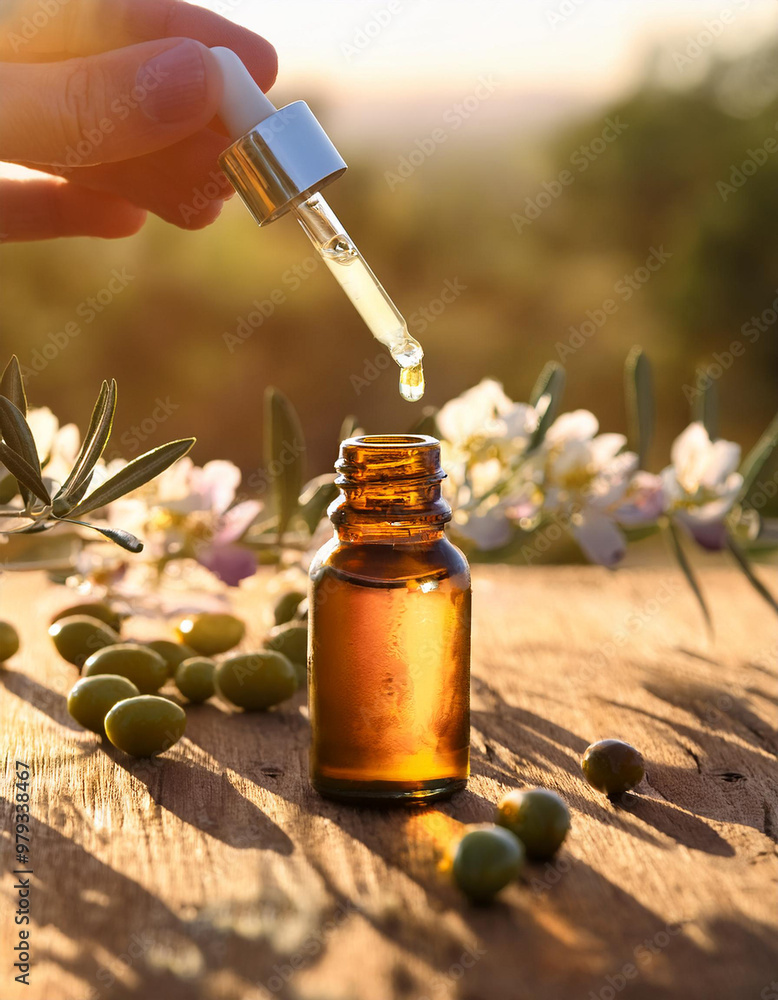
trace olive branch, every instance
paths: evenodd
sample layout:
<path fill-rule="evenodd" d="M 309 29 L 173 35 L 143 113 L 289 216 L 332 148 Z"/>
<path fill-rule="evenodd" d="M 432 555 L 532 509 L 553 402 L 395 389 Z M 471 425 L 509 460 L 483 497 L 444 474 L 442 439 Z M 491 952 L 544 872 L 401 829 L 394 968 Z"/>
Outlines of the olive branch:
<path fill-rule="evenodd" d="M 129 462 L 114 475 L 90 491 L 96 466 L 103 454 L 110 437 L 117 400 L 116 380 L 103 381 L 86 434 L 72 469 L 62 485 L 43 475 L 50 456 L 41 461 L 27 419 L 27 401 L 18 359 L 13 355 L 0 378 L 0 460 L 8 471 L 8 476 L 0 482 L 0 490 L 6 503 L 20 495 L 22 506 L 0 507 L 0 519 L 19 518 L 28 522 L 17 528 L 0 530 L 0 534 L 33 533 L 47 530 L 63 522 L 93 529 L 130 552 L 141 552 L 143 543 L 129 532 L 116 528 L 101 526 L 82 520 L 83 516 L 112 502 L 150 481 L 187 453 L 195 442 L 195 438 L 180 439 L 160 446 Z"/>

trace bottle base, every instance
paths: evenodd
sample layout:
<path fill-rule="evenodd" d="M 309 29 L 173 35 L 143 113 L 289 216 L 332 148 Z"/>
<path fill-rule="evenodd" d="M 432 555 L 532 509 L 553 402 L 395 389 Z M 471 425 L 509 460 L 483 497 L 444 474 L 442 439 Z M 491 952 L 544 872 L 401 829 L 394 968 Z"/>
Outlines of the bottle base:
<path fill-rule="evenodd" d="M 464 789 L 467 784 L 467 778 L 449 778 L 420 782 L 355 781 L 330 779 L 317 775 L 310 779 L 315 790 L 325 798 L 347 803 L 378 806 L 425 804 L 449 798 L 456 792 Z"/>

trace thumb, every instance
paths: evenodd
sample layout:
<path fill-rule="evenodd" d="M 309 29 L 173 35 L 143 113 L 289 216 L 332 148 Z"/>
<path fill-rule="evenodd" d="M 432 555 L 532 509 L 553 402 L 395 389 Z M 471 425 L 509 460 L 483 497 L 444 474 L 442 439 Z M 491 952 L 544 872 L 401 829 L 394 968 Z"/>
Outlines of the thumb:
<path fill-rule="evenodd" d="M 218 64 L 206 46 L 194 40 L 179 38 L 147 42 L 95 55 L 58 62 L 30 64 L 0 63 L 0 91 L 4 95 L 0 111 L 0 159 L 73 167 L 116 161 L 144 155 L 175 143 L 206 126 L 216 114 L 223 89 Z"/>

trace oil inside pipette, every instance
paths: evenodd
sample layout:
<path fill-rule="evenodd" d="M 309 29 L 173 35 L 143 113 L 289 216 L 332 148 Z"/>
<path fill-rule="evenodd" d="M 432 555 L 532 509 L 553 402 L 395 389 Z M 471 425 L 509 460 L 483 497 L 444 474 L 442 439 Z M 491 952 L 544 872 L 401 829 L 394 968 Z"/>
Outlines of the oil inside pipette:
<path fill-rule="evenodd" d="M 303 228 L 316 247 L 322 259 L 355 307 L 375 338 L 386 347 L 401 370 L 399 385 L 400 393 L 407 401 L 418 401 L 423 395 L 425 386 L 422 363 L 423 351 L 421 346 L 409 333 L 406 322 L 361 254 L 321 195 L 315 195 L 296 208 L 296 213 Z"/>

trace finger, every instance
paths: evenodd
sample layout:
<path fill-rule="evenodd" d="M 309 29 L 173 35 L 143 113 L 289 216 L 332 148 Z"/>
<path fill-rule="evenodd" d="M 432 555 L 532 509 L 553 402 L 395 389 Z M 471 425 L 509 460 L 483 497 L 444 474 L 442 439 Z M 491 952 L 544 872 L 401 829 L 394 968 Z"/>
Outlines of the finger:
<path fill-rule="evenodd" d="M 201 229 L 218 218 L 223 202 L 235 194 L 225 175 L 218 169 L 217 158 L 226 141 L 207 129 L 166 149 L 131 160 L 76 169 L 67 174 L 68 179 L 83 186 L 123 196 L 167 221 L 184 229 Z"/>
<path fill-rule="evenodd" d="M 38 240 L 67 236 L 90 236 L 108 238 L 117 238 L 132 235 L 142 227 L 147 213 L 123 198 L 110 194 L 91 191 L 55 178 L 30 180 L 0 179 L 0 240 L 7 242 Z"/>
<path fill-rule="evenodd" d="M 204 128 L 216 113 L 223 86 L 217 61 L 206 47 L 190 39 L 166 39 L 61 62 L 30 64 L 0 63 L 0 92 L 4 93 L 0 113 L 0 158 L 71 167 L 131 158 L 168 146 Z"/>
<path fill-rule="evenodd" d="M 27 61 L 89 55 L 146 41 L 176 36 L 192 38 L 209 47 L 226 46 L 237 53 L 263 90 L 268 90 L 276 79 L 277 57 L 273 46 L 261 37 L 204 8 L 175 0 L 18 0 L 0 16 L 0 60 Z"/>

